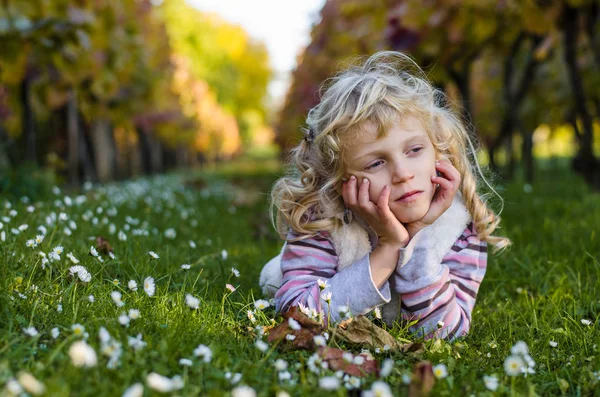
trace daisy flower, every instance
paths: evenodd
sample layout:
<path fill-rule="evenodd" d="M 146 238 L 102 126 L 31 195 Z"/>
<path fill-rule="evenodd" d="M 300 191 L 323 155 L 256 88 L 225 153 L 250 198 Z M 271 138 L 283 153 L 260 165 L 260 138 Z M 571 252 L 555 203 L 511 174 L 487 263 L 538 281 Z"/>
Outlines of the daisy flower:
<path fill-rule="evenodd" d="M 582 319 L 580 320 L 582 324 L 588 326 L 592 324 L 592 321 L 591 321 L 587 319 Z"/>
<path fill-rule="evenodd" d="M 57 339 L 60 334 L 59 328 L 55 327 L 51 329 L 51 335 L 53 339 Z"/>
<path fill-rule="evenodd" d="M 240 273 L 237 269 L 232 267 L 231 270 L 232 274 L 236 277 L 240 277 Z"/>
<path fill-rule="evenodd" d="M 124 391 L 122 397 L 142 397 L 144 389 L 142 384 L 140 383 L 135 383 Z"/>
<path fill-rule="evenodd" d="M 285 360 L 281 359 L 277 359 L 274 364 L 275 369 L 278 371 L 284 371 L 288 368 L 288 364 Z"/>
<path fill-rule="evenodd" d="M 256 391 L 252 388 L 249 386 L 243 385 L 235 388 L 231 391 L 232 397 L 256 397 Z"/>
<path fill-rule="evenodd" d="M 268 351 L 268 344 L 261 340 L 257 340 L 255 344 L 256 348 L 262 352 L 265 352 L 267 349 Z"/>
<path fill-rule="evenodd" d="M 199 299 L 195 297 L 190 294 L 186 294 L 185 300 L 186 298 L 186 303 L 188 306 L 189 307 L 194 310 L 198 309 L 200 301 Z"/>
<path fill-rule="evenodd" d="M 68 353 L 74 366 L 79 367 L 93 367 L 97 365 L 97 356 L 95 350 L 91 347 L 84 341 L 80 340 L 73 343 L 69 349 Z"/>
<path fill-rule="evenodd" d="M 181 269 L 185 270 L 189 270 L 191 267 L 191 265 L 189 264 L 182 264 L 181 267 Z"/>
<path fill-rule="evenodd" d="M 111 294 L 110 293 L 112 299 L 117 306 L 118 307 L 122 307 L 124 304 L 124 302 L 122 302 L 122 294 L 118 291 L 112 291 Z"/>
<path fill-rule="evenodd" d="M 557 347 L 558 343 L 554 341 L 549 341 L 549 345 L 554 348 Z"/>
<path fill-rule="evenodd" d="M 511 355 L 506 358 L 504 364 L 504 368 L 507 375 L 512 376 L 518 376 L 522 371 L 525 367 L 525 363 L 522 358 L 518 355 Z"/>
<path fill-rule="evenodd" d="M 226 260 L 228 257 L 228 253 L 224 248 L 221 252 L 221 256 L 222 260 Z"/>
<path fill-rule="evenodd" d="M 70 271 L 71 276 L 73 276 L 77 275 L 79 279 L 83 282 L 87 282 L 86 283 L 91 281 L 91 275 L 84 266 L 78 265 L 69 268 L 69 273 Z"/>
<path fill-rule="evenodd" d="M 74 264 L 78 264 L 80 261 L 75 257 L 74 256 L 72 252 L 70 252 L 67 254 L 67 258 Z"/>
<path fill-rule="evenodd" d="M 140 318 L 140 311 L 137 309 L 130 309 L 128 313 L 128 317 L 132 320 L 136 320 Z"/>
<path fill-rule="evenodd" d="M 290 317 L 289 316 L 288 323 L 290 328 L 297 331 L 301 330 L 301 326 L 294 318 Z"/>
<path fill-rule="evenodd" d="M 393 369 L 394 364 L 393 360 L 388 358 L 383 361 L 381 369 L 380 374 L 382 377 L 386 377 L 390 375 Z"/>
<path fill-rule="evenodd" d="M 64 248 L 60 245 L 53 248 L 52 253 L 59 256 L 64 252 Z"/>
<path fill-rule="evenodd" d="M 370 389 L 362 393 L 362 397 L 392 397 L 393 395 L 392 391 L 389 385 L 382 381 L 374 381 Z"/>
<path fill-rule="evenodd" d="M 179 360 L 179 364 L 183 366 L 188 366 L 188 367 L 192 365 L 193 364 L 192 360 L 185 358 L 183 358 Z"/>
<path fill-rule="evenodd" d="M 229 284 L 226 284 L 226 288 L 232 292 L 235 292 L 236 290 L 236 289 L 233 285 Z"/>
<path fill-rule="evenodd" d="M 29 248 L 35 248 L 37 245 L 33 239 L 30 239 L 26 241 L 26 246 Z"/>
<path fill-rule="evenodd" d="M 323 290 L 327 287 L 327 282 L 321 279 L 318 279 L 317 282 L 320 289 Z"/>
<path fill-rule="evenodd" d="M 99 256 L 98 252 L 95 247 L 91 246 L 90 247 L 89 254 L 93 256 L 93 257 L 97 257 Z"/>
<path fill-rule="evenodd" d="M 155 283 L 153 278 L 151 277 L 146 277 L 144 281 L 144 290 L 148 296 L 153 296 L 155 292 Z"/>
<path fill-rule="evenodd" d="M 201 344 L 193 351 L 194 355 L 200 358 L 202 358 L 205 363 L 210 363 L 210 362 L 212 358 L 212 352 L 211 350 L 208 346 Z"/>
<path fill-rule="evenodd" d="M 38 336 L 39 334 L 38 330 L 34 327 L 33 326 L 23 329 L 23 331 L 24 333 L 32 337 Z"/>
<path fill-rule="evenodd" d="M 340 385 L 339 379 L 337 377 L 333 376 L 325 376 L 327 377 L 320 378 L 319 381 L 319 386 L 321 389 L 328 390 L 335 390 L 339 389 Z"/>
<path fill-rule="evenodd" d="M 41 244 L 43 241 L 45 236 L 43 235 L 37 235 L 35 239 L 36 244 Z"/>
<path fill-rule="evenodd" d="M 491 376 L 484 375 L 483 379 L 485 386 L 488 390 L 495 391 L 496 391 L 499 385 L 499 381 L 498 377 L 493 375 Z"/>
<path fill-rule="evenodd" d="M 149 387 L 159 392 L 163 393 L 167 393 L 175 390 L 174 385 L 175 387 L 173 380 L 167 377 L 158 374 L 152 371 L 146 378 L 146 382 Z"/>
<path fill-rule="evenodd" d="M 255 308 L 262 310 L 263 310 L 269 307 L 270 306 L 269 302 L 265 300 L 260 299 L 256 301 L 255 300 L 254 306 L 255 304 Z"/>
<path fill-rule="evenodd" d="M 147 342 L 142 341 L 142 333 L 137 333 L 139 334 L 135 337 L 128 336 L 128 346 L 132 348 L 133 350 L 138 351 L 144 348 L 147 344 Z"/>
<path fill-rule="evenodd" d="M 447 367 L 444 364 L 440 363 L 432 368 L 434 374 L 436 378 L 441 379 L 446 378 L 448 375 Z"/>
<path fill-rule="evenodd" d="M 134 292 L 138 290 L 138 286 L 136 281 L 134 280 L 129 280 L 128 284 L 128 288 L 132 291 L 134 291 Z"/>
<path fill-rule="evenodd" d="M 159 259 L 159 255 L 157 254 L 153 251 L 149 251 L 149 255 L 153 258 L 151 259 Z"/>
<path fill-rule="evenodd" d="M 44 384 L 38 380 L 32 375 L 26 372 L 20 372 L 17 376 L 18 381 L 27 392 L 33 395 L 41 395 L 46 392 L 46 388 Z"/>
<path fill-rule="evenodd" d="M 85 333 L 85 328 L 83 325 L 76 323 L 71 326 L 71 330 L 72 330 L 74 335 L 78 337 L 80 337 L 84 335 Z"/>

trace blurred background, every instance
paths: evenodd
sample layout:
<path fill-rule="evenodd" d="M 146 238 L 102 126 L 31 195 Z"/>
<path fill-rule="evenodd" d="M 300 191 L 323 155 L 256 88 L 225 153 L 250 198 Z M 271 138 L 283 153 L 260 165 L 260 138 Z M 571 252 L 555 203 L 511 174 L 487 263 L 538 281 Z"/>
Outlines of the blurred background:
<path fill-rule="evenodd" d="M 484 144 L 480 160 L 508 180 L 518 177 L 532 184 L 538 168 L 551 163 L 573 171 L 594 189 L 600 189 L 600 9 L 598 0 L 258 0 L 250 2 L 239 0 L 0 0 L 0 193 L 34 195 L 47 184 L 61 183 L 76 186 L 86 181 L 104 182 L 185 169 L 213 169 L 241 159 L 280 159 L 298 141 L 307 111 L 318 102 L 318 86 L 353 56 L 389 49 L 407 52 L 422 66 L 436 85 L 448 94 Z"/>

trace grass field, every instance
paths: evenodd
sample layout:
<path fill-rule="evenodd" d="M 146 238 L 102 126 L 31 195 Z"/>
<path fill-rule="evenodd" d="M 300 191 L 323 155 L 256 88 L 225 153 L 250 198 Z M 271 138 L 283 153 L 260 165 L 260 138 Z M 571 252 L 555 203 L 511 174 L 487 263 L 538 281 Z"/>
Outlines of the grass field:
<path fill-rule="evenodd" d="M 384 381 L 395 395 L 408 395 L 410 374 L 417 363 L 426 360 L 439 367 L 432 395 L 446 396 L 537 395 L 600 396 L 600 284 L 600 197 L 564 168 L 548 166 L 540 171 L 532 187 L 516 181 L 500 188 L 505 200 L 502 232 L 513 240 L 514 246 L 501 256 L 490 255 L 487 273 L 479 292 L 470 335 L 456 343 L 429 341 L 422 352 L 407 354 L 371 350 L 374 359 L 388 366 L 384 377 L 340 378 L 331 370 L 315 368 L 311 351 L 280 352 L 274 345 L 257 345 L 257 326 L 281 322 L 272 306 L 260 311 L 254 302 L 262 298 L 257 280 L 263 264 L 278 252 L 281 246 L 268 218 L 266 193 L 280 172 L 275 162 L 243 163 L 204 173 L 172 175 L 74 192 L 59 191 L 44 201 L 9 203 L 0 196 L 0 394 L 17 394 L 24 386 L 30 395 L 43 390 L 47 395 L 116 396 L 128 391 L 129 395 L 156 395 L 162 390 L 171 395 L 253 395 L 249 387 L 259 395 L 360 395 L 360 389 L 385 392 Z M 527 344 L 532 373 L 509 376 L 504 364 L 518 340 Z M 114 259 L 99 247 L 97 257 L 89 253 L 101 235 L 113 249 Z M 394 328 L 387 330 L 396 338 L 412 339 L 404 329 Z M 340 345 L 357 355 L 360 347 Z M 255 323 L 248 318 L 248 310 L 254 311 Z M 130 280 L 136 281 L 137 291 L 131 289 Z M 150 276 L 156 285 L 152 292 Z"/>

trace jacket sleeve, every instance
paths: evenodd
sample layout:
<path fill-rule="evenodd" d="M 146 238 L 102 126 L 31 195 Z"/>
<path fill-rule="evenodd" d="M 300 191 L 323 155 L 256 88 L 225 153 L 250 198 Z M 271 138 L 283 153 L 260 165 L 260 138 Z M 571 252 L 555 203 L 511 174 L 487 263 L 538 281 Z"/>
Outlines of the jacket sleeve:
<path fill-rule="evenodd" d="M 433 249 L 436 240 L 426 232 L 426 228 L 417 233 L 413 238 L 419 237 L 414 244 L 408 246 L 404 257 L 408 258 L 405 263 L 400 263 L 394 275 L 394 287 L 401 297 L 401 309 L 402 319 L 407 322 L 418 321 L 410 327 L 411 332 L 426 339 L 437 337 L 452 340 L 468 333 L 470 326 L 472 313 L 478 290 L 486 271 L 487 259 L 487 244 L 479 239 L 471 222 L 444 257 L 440 259 Z"/>
<path fill-rule="evenodd" d="M 330 313 L 333 321 L 340 321 L 340 309 L 345 306 L 354 315 L 364 314 L 385 303 L 390 302 L 390 289 L 388 281 L 378 290 L 372 279 L 368 254 L 338 272 L 338 257 L 328 233 L 322 233 L 314 237 L 287 243 L 281 259 L 282 281 L 281 286 L 275 295 L 275 304 L 277 312 L 285 312 L 294 306 L 303 305 L 318 312 L 323 311 L 325 322 L 329 317 Z M 323 293 L 331 292 L 331 299 L 329 304 L 321 297 Z M 321 292 L 318 280 L 326 282 L 327 287 Z M 288 239 L 296 236 L 290 233 Z"/>

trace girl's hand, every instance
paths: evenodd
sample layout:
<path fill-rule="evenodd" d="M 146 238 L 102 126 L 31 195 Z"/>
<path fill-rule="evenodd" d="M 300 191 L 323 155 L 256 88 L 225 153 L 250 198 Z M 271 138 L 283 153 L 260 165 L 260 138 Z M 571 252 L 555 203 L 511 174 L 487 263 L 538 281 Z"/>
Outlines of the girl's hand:
<path fill-rule="evenodd" d="M 369 196 L 369 181 L 364 177 L 357 189 L 358 180 L 355 176 L 351 176 L 349 180 L 343 183 L 342 188 L 342 197 L 347 207 L 366 221 L 369 225 L 377 234 L 379 239 L 378 245 L 387 245 L 400 248 L 405 247 L 410 238 L 408 231 L 396 218 L 389 208 L 390 187 L 386 184 L 379 197 L 377 203 L 370 201 Z"/>
<path fill-rule="evenodd" d="M 423 218 L 415 222 L 410 223 L 406 225 L 411 237 L 415 235 L 421 229 L 431 224 L 436 220 L 450 207 L 461 182 L 461 175 L 451 163 L 449 160 L 440 160 L 436 162 L 436 169 L 441 174 L 431 178 L 432 183 L 439 184 L 431 203 L 428 211 Z"/>

